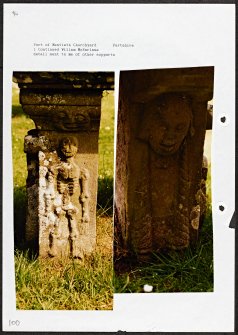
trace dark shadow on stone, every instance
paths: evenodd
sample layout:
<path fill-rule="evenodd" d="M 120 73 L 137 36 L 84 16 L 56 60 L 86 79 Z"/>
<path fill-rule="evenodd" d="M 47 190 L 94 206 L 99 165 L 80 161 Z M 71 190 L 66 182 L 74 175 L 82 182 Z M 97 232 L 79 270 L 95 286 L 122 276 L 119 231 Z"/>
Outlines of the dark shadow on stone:
<path fill-rule="evenodd" d="M 33 255 L 37 255 L 38 253 L 38 240 L 27 242 L 25 237 L 26 223 L 26 188 L 23 186 L 19 187 L 14 187 L 14 249 L 15 249 L 23 251 L 29 250 L 29 253 Z"/>
<path fill-rule="evenodd" d="M 25 248 L 25 232 L 26 212 L 26 191 L 25 187 L 14 187 L 14 244 L 15 248 L 22 250 L 26 249 Z"/>

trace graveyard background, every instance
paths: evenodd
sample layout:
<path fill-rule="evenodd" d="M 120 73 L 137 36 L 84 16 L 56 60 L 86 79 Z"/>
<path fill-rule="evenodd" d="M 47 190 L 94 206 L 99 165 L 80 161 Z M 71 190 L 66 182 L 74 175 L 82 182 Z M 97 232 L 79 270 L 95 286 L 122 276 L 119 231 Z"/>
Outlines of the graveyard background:
<path fill-rule="evenodd" d="M 27 173 L 26 156 L 23 151 L 24 145 L 24 138 L 28 130 L 35 128 L 33 121 L 24 114 L 19 103 L 19 90 L 17 85 L 13 83 L 12 106 L 12 148 L 14 192 L 14 223 L 15 257 L 16 301 L 16 309 L 39 310 L 105 310 L 112 309 L 113 297 L 112 273 L 113 269 L 112 260 L 113 228 L 113 222 L 112 218 L 113 210 L 113 155 L 114 145 L 113 141 L 114 135 L 114 97 L 113 92 L 104 91 L 102 102 L 102 113 L 99 140 L 99 167 L 97 213 L 97 245 L 95 253 L 81 262 L 66 259 L 56 262 L 52 259 L 41 261 L 24 246 L 24 226 L 26 218 L 26 181 Z"/>

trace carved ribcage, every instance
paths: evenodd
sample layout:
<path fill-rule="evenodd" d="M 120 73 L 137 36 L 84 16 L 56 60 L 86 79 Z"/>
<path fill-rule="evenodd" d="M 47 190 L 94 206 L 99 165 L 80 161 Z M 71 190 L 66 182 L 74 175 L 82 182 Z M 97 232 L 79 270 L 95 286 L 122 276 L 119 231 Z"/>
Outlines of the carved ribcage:
<path fill-rule="evenodd" d="M 76 190 L 79 186 L 79 183 L 77 179 L 69 179 L 68 186 L 69 193 L 70 195 L 74 194 Z"/>
<path fill-rule="evenodd" d="M 60 194 L 62 194 L 66 191 L 64 190 L 68 190 L 68 194 L 72 196 L 79 187 L 79 183 L 78 179 L 72 179 L 68 178 L 68 179 L 63 181 L 61 180 L 57 180 L 57 188 Z"/>
<path fill-rule="evenodd" d="M 68 187 L 68 185 L 60 180 L 57 180 L 57 189 L 60 194 L 63 194 Z"/>

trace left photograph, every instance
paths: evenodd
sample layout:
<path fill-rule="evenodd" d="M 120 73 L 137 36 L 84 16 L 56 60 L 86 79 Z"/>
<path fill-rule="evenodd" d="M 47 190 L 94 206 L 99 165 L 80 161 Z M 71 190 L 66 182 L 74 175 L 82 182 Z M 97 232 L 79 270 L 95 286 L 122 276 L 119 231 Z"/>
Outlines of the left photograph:
<path fill-rule="evenodd" d="M 15 262 L 16 308 L 22 310 L 113 310 L 113 266 L 112 262 L 113 242 L 113 221 L 114 127 L 114 72 L 44 72 L 13 72 L 12 107 L 12 140 L 14 199 L 14 230 Z"/>

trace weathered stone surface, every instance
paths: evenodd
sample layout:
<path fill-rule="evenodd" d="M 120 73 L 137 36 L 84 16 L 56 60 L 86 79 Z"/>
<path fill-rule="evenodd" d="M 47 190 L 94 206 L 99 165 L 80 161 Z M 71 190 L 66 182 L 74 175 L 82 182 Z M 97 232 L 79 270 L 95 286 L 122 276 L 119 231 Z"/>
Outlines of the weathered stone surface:
<path fill-rule="evenodd" d="M 117 242 L 116 249 L 120 252 L 128 252 L 133 251 L 140 255 L 148 254 L 165 249 L 182 249 L 197 240 L 198 230 L 205 213 L 206 205 L 206 193 L 205 183 L 207 167 L 203 154 L 203 148 L 207 117 L 207 102 L 212 98 L 213 90 L 213 68 L 190 68 L 188 69 L 148 70 L 142 71 L 126 71 L 121 73 L 118 123 L 115 214 L 115 238 Z"/>
<path fill-rule="evenodd" d="M 52 93 L 47 90 L 31 90 L 22 88 L 20 98 L 20 103 L 26 105 L 53 105 L 62 106 L 60 105 L 67 106 L 100 106 L 101 102 L 101 98 L 100 95 L 95 95 L 95 91 L 89 91 L 87 92 L 76 89 L 72 92 L 68 92 L 65 90 L 56 90 Z"/>
<path fill-rule="evenodd" d="M 70 106 L 70 108 L 66 105 L 67 106 L 51 105 L 24 105 L 24 110 L 34 121 L 37 129 L 53 130 L 73 132 L 84 131 L 97 131 L 99 127 L 100 121 L 100 113 L 101 107 L 100 105 L 94 106 Z M 50 118 L 48 117 L 50 112 Z M 99 96 L 100 100 L 102 98 Z"/>
<path fill-rule="evenodd" d="M 78 145 L 75 137 L 63 137 L 60 142 L 59 149 L 59 155 L 55 152 L 45 152 L 39 151 L 39 206 L 38 210 L 39 218 L 39 243 L 41 247 L 41 256 L 49 256 L 65 255 L 71 252 L 73 257 L 78 258 L 83 258 L 85 245 L 85 235 L 88 235 L 89 231 L 88 225 L 90 221 L 89 202 L 90 198 L 89 187 L 90 176 L 88 170 L 84 168 L 80 168 L 75 159 L 76 154 L 78 150 Z"/>
<path fill-rule="evenodd" d="M 30 130 L 25 138 L 24 149 L 27 155 L 28 176 L 27 181 L 28 209 L 26 227 L 26 238 L 29 243 L 39 249 L 39 255 L 43 257 L 53 257 L 70 256 L 81 259 L 94 251 L 96 240 L 96 211 L 98 164 L 98 139 L 100 122 L 102 86 L 100 80 L 97 87 L 97 75 L 72 73 L 61 75 L 61 73 L 36 73 L 14 73 L 14 77 L 19 81 L 21 89 L 20 94 L 20 99 L 23 109 L 34 121 L 37 129 Z M 113 73 L 100 73 L 103 78 L 110 88 L 113 83 Z M 92 88 L 87 90 L 73 87 L 78 84 L 79 79 L 87 83 L 88 87 L 93 77 Z"/>
<path fill-rule="evenodd" d="M 72 88 L 73 89 L 84 89 L 113 90 L 114 88 L 114 77 L 112 72 L 48 72 L 14 72 L 13 77 L 13 81 L 17 83 L 20 88 L 28 88 L 30 83 L 32 89 L 35 88 L 42 88 L 42 82 L 44 82 L 44 88 L 47 89 L 51 88 L 55 89 L 59 88 L 60 90 Z"/>

